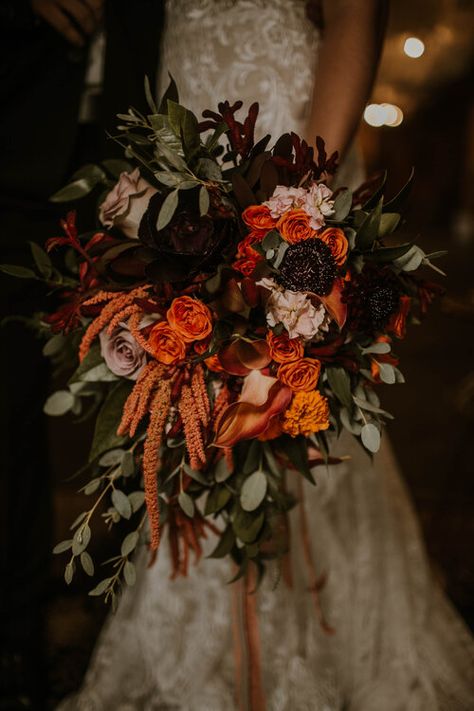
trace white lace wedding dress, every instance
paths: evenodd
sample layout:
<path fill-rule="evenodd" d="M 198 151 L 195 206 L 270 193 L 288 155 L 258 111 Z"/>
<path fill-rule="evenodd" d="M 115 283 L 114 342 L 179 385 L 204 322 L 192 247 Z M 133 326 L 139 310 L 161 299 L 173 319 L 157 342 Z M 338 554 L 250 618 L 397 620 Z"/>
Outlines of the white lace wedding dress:
<path fill-rule="evenodd" d="M 257 595 L 263 681 L 267 711 L 463 711 L 474 708 L 474 645 L 468 632 L 431 577 L 416 519 L 387 443 L 374 463 L 347 436 L 336 445 L 339 454 L 350 454 L 352 459 L 327 471 L 317 470 L 318 487 L 303 483 L 312 550 L 317 569 L 328 573 L 328 581 L 321 593 L 322 608 L 335 633 L 331 637 L 322 631 L 308 587 L 308 569 L 303 558 L 298 509 L 291 514 L 291 560 L 294 586 L 274 585 L 276 574 L 269 573 Z M 167 543 L 164 539 L 156 565 L 147 570 L 145 549 L 139 554 L 137 586 L 126 591 L 116 614 L 111 614 L 102 633 L 81 691 L 60 706 L 66 711 L 231 711 L 237 707 L 233 631 L 233 587 L 226 584 L 233 573 L 228 563 L 218 560 L 202 560 L 186 579 L 169 580 L 170 567 Z M 260 134 L 269 132 L 277 136 L 290 128 L 302 134 L 312 90 L 319 35 L 306 17 L 304 0 L 168 0 L 160 89 L 166 85 L 168 69 L 177 81 L 182 102 L 197 112 L 207 107 L 215 109 L 218 99 L 261 101 Z M 358 165 L 352 160 L 344 167 L 354 175 Z"/>

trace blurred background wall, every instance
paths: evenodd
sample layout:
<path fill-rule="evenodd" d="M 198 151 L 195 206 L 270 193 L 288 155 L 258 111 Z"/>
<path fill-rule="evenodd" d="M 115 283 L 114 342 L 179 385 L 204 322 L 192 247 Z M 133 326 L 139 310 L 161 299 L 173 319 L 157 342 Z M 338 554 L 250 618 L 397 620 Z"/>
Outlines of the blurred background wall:
<path fill-rule="evenodd" d="M 397 345 L 407 385 L 382 387 L 386 408 L 397 416 L 388 430 L 417 509 L 436 575 L 468 623 L 474 626 L 474 464 L 474 284 L 471 276 L 474 263 L 474 136 L 473 67 L 474 11 L 471 0 L 398 0 L 392 3 L 388 34 L 377 82 L 358 135 L 370 175 L 385 167 L 389 168 L 388 194 L 398 191 L 415 165 L 416 177 L 409 217 L 409 227 L 427 253 L 447 248 L 450 254 L 439 264 L 445 272 L 446 299 L 436 304 L 426 323 L 412 329 L 406 342 Z M 5 469 L 16 473 L 2 480 L 2 565 L 11 582 L 2 605 L 2 626 L 7 632 L 10 655 L 4 665 L 9 681 L 0 709 L 49 708 L 80 682 L 106 611 L 99 601 L 86 595 L 90 580 L 79 580 L 66 588 L 62 576 L 64 563 L 47 553 L 55 542 L 68 537 L 67 526 L 83 509 L 80 480 L 67 480 L 82 463 L 89 436 L 88 424 L 72 429 L 67 421 L 43 421 L 40 403 L 46 389 L 47 373 L 37 345 L 12 324 L 2 335 L 2 343 L 22 343 L 23 358 L 18 361 L 18 348 L 2 348 L 2 371 L 11 373 L 15 387 L 3 393 L 2 422 L 6 450 Z M 116 154 L 112 143 L 104 141 L 105 129 L 113 126 L 114 113 L 142 103 L 142 77 L 146 72 L 154 82 L 163 3 L 144 0 L 131 4 L 117 0 L 110 4 L 105 19 L 108 40 L 105 55 L 102 40 L 94 42 L 92 64 L 87 46 L 76 51 L 46 27 L 41 27 L 39 45 L 31 49 L 32 37 L 38 37 L 37 21 L 26 10 L 29 3 L 0 1 L 1 78 L 10 107 L 0 118 L 0 140 L 6 144 L 0 169 L 0 234 L 3 263 L 25 259 L 28 240 L 56 235 L 60 211 L 46 200 L 82 162 Z M 2 301 L 2 312 L 31 310 L 39 295 L 8 281 Z M 33 90 L 31 77 L 21 73 L 20 53 L 37 51 L 51 80 Z M 48 451 L 33 456 L 25 450 L 25 438 L 30 442 L 34 431 L 39 446 L 47 431 Z M 48 182 L 29 168 L 33 154 L 35 166 L 53 160 L 55 167 Z M 21 115 L 21 148 L 12 140 Z M 103 87 L 97 83 L 97 70 L 102 61 L 105 70 Z M 107 549 L 108 542 L 97 536 L 95 545 Z M 24 587 L 33 575 L 37 588 Z M 29 499 L 21 494 L 27 490 L 36 492 Z M 62 126 L 59 143 L 57 124 Z"/>

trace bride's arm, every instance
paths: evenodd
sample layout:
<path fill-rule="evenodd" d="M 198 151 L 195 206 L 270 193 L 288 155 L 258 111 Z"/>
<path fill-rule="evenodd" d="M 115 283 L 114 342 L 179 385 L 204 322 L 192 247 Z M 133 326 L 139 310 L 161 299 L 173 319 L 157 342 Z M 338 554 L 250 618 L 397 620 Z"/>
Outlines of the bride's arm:
<path fill-rule="evenodd" d="M 373 85 L 383 42 L 388 4 L 387 0 L 323 0 L 324 31 L 315 78 L 315 93 L 311 109 L 306 138 L 313 144 L 317 134 L 322 136 L 326 142 L 328 153 L 336 149 L 343 157 L 353 138 Z"/>

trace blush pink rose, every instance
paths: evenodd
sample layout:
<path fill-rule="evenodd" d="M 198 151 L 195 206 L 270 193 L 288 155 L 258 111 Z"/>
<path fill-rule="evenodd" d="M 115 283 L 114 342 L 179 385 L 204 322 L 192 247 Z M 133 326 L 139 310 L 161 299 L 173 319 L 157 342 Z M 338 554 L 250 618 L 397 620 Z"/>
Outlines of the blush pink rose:
<path fill-rule="evenodd" d="M 139 345 L 128 329 L 126 323 L 122 322 L 114 331 L 112 335 L 108 335 L 105 329 L 99 334 L 101 349 L 101 354 L 112 373 L 118 376 L 133 380 L 137 379 L 147 360 L 146 353 L 143 348 Z"/>
<path fill-rule="evenodd" d="M 140 222 L 148 206 L 150 198 L 158 191 L 154 188 L 141 176 L 138 167 L 132 173 L 122 172 L 118 181 L 114 187 L 107 195 L 99 210 L 99 219 L 103 226 L 108 228 L 116 227 L 126 236 L 133 239 L 137 239 Z"/>

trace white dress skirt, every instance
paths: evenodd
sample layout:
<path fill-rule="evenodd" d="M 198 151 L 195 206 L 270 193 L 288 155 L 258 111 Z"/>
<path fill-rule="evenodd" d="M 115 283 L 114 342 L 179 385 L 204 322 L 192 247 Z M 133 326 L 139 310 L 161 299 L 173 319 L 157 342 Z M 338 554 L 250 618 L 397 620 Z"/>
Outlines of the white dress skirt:
<path fill-rule="evenodd" d="M 261 677 L 267 711 L 468 711 L 474 708 L 474 640 L 431 576 L 416 517 L 387 441 L 373 464 L 351 436 L 342 436 L 333 451 L 352 458 L 333 468 L 316 470 L 318 487 L 303 483 L 308 536 L 302 536 L 301 507 L 297 507 L 290 515 L 292 586 L 279 579 L 277 568 L 270 570 L 254 599 L 259 640 Z M 170 559 L 165 536 L 155 566 L 147 569 L 145 547 L 137 554 L 138 582 L 125 591 L 117 612 L 108 616 L 80 692 L 61 703 L 64 711 L 228 711 L 251 708 L 249 701 L 249 651 L 242 625 L 245 594 L 242 585 L 227 585 L 234 571 L 226 560 L 202 559 L 186 578 L 170 581 Z M 166 88 L 169 71 L 179 86 L 181 102 L 199 114 L 205 108 L 216 109 L 218 101 L 242 99 L 247 108 L 254 99 L 260 101 L 259 134 L 303 133 L 313 90 L 314 69 L 318 53 L 319 33 L 306 17 L 304 0 L 168 0 L 159 90 Z M 327 634 L 322 628 L 311 588 L 313 569 L 306 559 L 303 538 L 308 541 L 316 572 L 327 574 L 327 581 L 320 593 L 320 604 L 334 634 Z M 343 166 L 342 184 L 359 184 L 363 172 L 354 152 Z M 290 485 L 297 486 L 298 474 L 290 475 Z M 239 682 L 235 671 L 240 664 Z"/>

